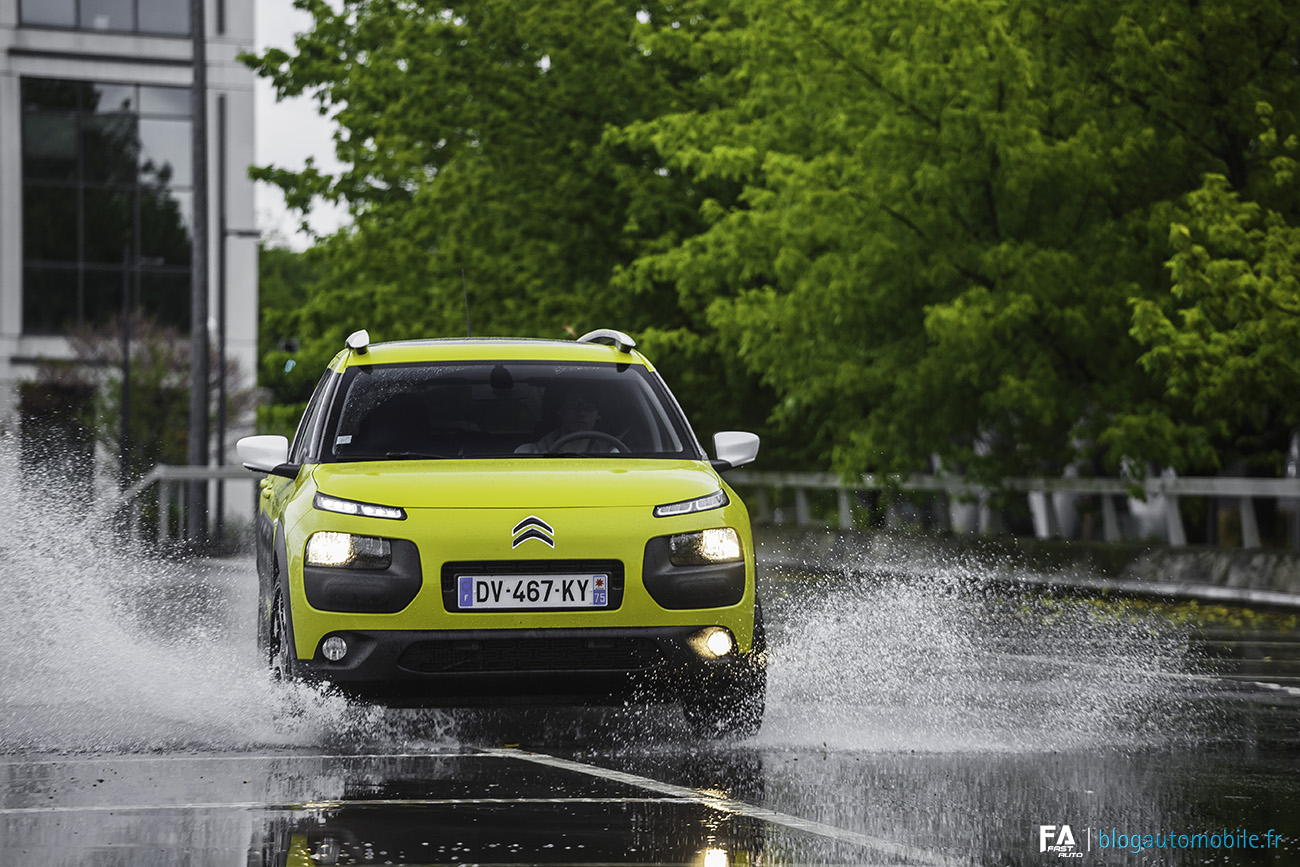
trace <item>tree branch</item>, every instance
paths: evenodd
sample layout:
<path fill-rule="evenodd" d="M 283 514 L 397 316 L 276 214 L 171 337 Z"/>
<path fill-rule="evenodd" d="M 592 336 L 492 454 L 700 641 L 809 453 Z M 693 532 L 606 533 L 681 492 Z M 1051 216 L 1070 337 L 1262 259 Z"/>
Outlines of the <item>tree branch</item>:
<path fill-rule="evenodd" d="M 900 94 L 888 88 L 880 78 L 852 60 L 828 39 L 817 32 L 809 21 L 802 21 L 787 7 L 782 4 L 782 12 L 802 31 L 807 33 L 832 56 L 844 63 L 847 68 L 859 75 L 873 87 L 900 106 L 909 114 L 938 132 L 941 127 L 939 120 L 930 116 L 913 103 Z"/>

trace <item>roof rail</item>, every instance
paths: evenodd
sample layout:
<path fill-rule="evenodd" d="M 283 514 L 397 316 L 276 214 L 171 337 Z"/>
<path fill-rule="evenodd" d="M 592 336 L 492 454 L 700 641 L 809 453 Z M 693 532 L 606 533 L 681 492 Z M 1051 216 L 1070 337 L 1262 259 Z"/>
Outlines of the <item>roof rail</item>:
<path fill-rule="evenodd" d="M 578 338 L 577 342 L 582 343 L 607 344 L 615 347 L 618 351 L 626 353 L 631 351 L 635 346 L 635 342 L 630 336 L 623 332 L 611 329 L 599 329 L 587 333 Z"/>

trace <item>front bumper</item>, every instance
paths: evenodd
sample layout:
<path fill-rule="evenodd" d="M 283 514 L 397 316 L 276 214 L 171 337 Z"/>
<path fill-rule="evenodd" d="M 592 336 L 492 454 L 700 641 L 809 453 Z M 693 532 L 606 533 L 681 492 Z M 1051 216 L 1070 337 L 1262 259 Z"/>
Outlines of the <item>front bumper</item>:
<path fill-rule="evenodd" d="M 672 701 L 755 663 L 748 655 L 734 652 L 720 658 L 705 658 L 692 648 L 690 640 L 704 625 L 671 627 L 496 630 L 415 630 L 335 631 L 348 645 L 348 652 L 338 663 L 327 660 L 319 650 L 312 659 L 300 661 L 303 677 L 331 683 L 347 696 L 387 705 L 447 707 L 511 704 L 587 703 L 612 704 L 631 699 L 639 701 Z"/>
<path fill-rule="evenodd" d="M 633 630 L 716 625 L 730 629 L 743 652 L 751 648 L 754 598 L 753 549 L 743 505 L 735 500 L 724 509 L 660 518 L 645 506 L 538 508 L 409 508 L 407 520 L 395 521 L 312 510 L 286 529 L 286 588 L 296 658 L 305 661 L 315 657 L 323 639 L 335 633 L 496 632 L 585 629 Z M 457 575 L 558 574 L 607 573 L 610 583 L 607 606 L 587 609 L 459 609 Z M 309 536 L 322 530 L 388 539 L 393 549 L 390 568 L 379 570 L 308 566 L 303 552 Z M 720 526 L 736 527 L 742 539 L 743 561 L 709 566 L 678 566 L 671 564 L 668 537 Z M 536 512 L 554 529 L 554 547 L 533 538 L 516 545 L 511 530 Z M 601 464 L 616 478 L 617 466 Z M 661 496 L 666 502 L 677 495 L 666 490 Z"/>

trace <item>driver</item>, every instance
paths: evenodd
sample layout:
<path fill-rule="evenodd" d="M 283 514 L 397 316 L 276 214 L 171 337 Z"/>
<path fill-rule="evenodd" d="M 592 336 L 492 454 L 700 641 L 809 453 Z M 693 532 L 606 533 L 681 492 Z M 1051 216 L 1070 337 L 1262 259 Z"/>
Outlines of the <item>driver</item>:
<path fill-rule="evenodd" d="M 560 426 L 544 435 L 535 443 L 527 443 L 517 448 L 516 453 L 532 454 L 549 452 L 555 444 L 563 439 L 582 432 L 596 432 L 596 425 L 600 418 L 600 407 L 596 402 L 575 392 L 571 392 L 565 398 L 560 408 Z M 614 453 L 620 450 L 607 437 L 599 436 L 583 437 L 577 436 L 563 442 L 562 451 L 567 451 L 601 454 Z"/>

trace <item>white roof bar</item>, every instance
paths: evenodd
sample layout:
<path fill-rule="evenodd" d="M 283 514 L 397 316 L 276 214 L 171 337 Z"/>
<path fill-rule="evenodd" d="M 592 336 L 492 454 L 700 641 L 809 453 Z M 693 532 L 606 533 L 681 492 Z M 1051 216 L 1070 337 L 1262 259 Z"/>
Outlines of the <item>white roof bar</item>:
<path fill-rule="evenodd" d="M 368 350 L 370 343 L 370 338 L 367 330 L 363 329 L 354 332 L 346 338 L 346 344 L 347 348 L 354 351 L 359 354 L 365 354 Z"/>
<path fill-rule="evenodd" d="M 614 346 L 618 351 L 626 353 L 635 347 L 635 342 L 630 336 L 623 332 L 611 329 L 599 329 L 587 333 L 577 339 L 578 343 L 589 343 L 606 344 Z"/>

